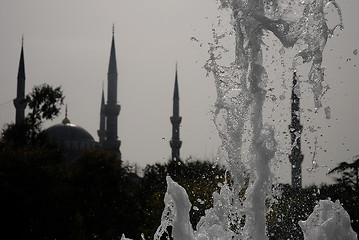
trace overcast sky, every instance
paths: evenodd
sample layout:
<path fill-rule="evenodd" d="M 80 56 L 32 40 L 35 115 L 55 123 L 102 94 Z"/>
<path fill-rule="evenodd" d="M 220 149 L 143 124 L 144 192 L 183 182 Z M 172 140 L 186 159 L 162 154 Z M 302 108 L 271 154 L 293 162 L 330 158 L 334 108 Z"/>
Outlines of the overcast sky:
<path fill-rule="evenodd" d="M 213 105 L 216 99 L 215 88 L 212 75 L 207 76 L 203 67 L 208 57 L 208 43 L 212 41 L 211 34 L 212 24 L 216 25 L 219 16 L 224 19 L 228 13 L 219 11 L 216 0 L 103 0 L 54 1 L 50 0 L 1 0 L 0 5 L 0 29 L 1 33 L 0 48 L 0 125 L 14 121 L 15 113 L 12 101 L 16 93 L 16 82 L 22 35 L 24 35 L 24 48 L 26 72 L 26 93 L 30 92 L 33 86 L 44 83 L 62 87 L 68 107 L 68 115 L 71 122 L 84 128 L 97 140 L 102 83 L 106 84 L 112 32 L 112 25 L 115 24 L 115 35 L 118 69 L 118 101 L 122 108 L 119 117 L 119 138 L 122 142 L 121 149 L 123 160 L 143 166 L 157 162 L 166 162 L 170 156 L 171 125 L 169 118 L 172 113 L 172 98 L 176 60 L 178 65 L 180 100 L 180 114 L 182 118 L 181 138 L 183 142 L 181 153 L 183 159 L 190 157 L 212 160 L 216 158 L 220 145 L 218 134 L 212 122 Z M 309 87 L 305 83 L 301 87 L 304 94 L 301 103 L 303 108 L 302 121 L 304 128 L 302 145 L 304 153 L 303 175 L 305 185 L 331 180 L 324 174 L 341 161 L 352 161 L 353 156 L 359 154 L 359 140 L 358 111 L 359 95 L 358 71 L 359 57 L 356 53 L 358 45 L 359 0 L 338 1 L 342 9 L 344 20 L 344 31 L 337 30 L 328 42 L 324 57 L 326 81 L 331 88 L 323 98 L 324 105 L 331 107 L 331 119 L 327 121 L 323 110 L 313 114 L 313 102 Z M 288 113 L 281 116 L 272 113 L 271 118 L 275 118 L 280 149 L 276 157 L 275 173 L 284 183 L 289 181 L 290 164 L 286 156 L 290 147 L 287 139 L 290 109 L 288 90 L 285 99 L 277 103 Z M 318 140 L 315 158 L 320 167 L 313 172 L 307 171 L 312 165 L 315 136 Z M 52 122 L 46 123 L 45 127 L 61 122 L 64 117 L 64 108 L 62 115 Z M 313 126 L 320 129 L 315 132 L 310 131 Z M 277 89 L 278 97 L 284 89 Z M 285 85 L 290 88 L 290 79 Z"/>

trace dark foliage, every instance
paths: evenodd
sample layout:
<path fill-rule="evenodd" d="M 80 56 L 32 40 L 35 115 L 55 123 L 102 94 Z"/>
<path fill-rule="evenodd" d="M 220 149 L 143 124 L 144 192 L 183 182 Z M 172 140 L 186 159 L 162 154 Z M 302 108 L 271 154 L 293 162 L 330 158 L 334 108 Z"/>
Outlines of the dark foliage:
<path fill-rule="evenodd" d="M 24 121 L 19 124 L 9 124 L 2 132 L 0 147 L 1 147 L 5 144 L 13 144 L 19 147 L 26 145 L 30 145 L 36 142 L 44 141 L 44 135 L 41 130 L 41 125 L 44 120 L 51 120 L 55 117 L 59 115 L 61 107 L 63 103 L 64 98 L 63 93 L 60 87 L 54 88 L 46 84 L 34 87 L 32 92 L 25 97 L 25 101 L 30 110 Z"/>
<path fill-rule="evenodd" d="M 45 239 L 39 236 L 43 232 L 53 233 L 52 229 L 62 222 L 61 215 L 62 204 L 59 200 L 64 194 L 63 189 L 66 179 L 66 170 L 61 163 L 61 156 L 53 146 L 41 144 L 14 149 L 10 146 L 3 148 L 0 153 L 0 194 L 1 222 L 6 224 L 2 226 L 4 236 L 13 236 L 12 239 Z M 47 236 L 51 239 L 51 234 Z"/>
<path fill-rule="evenodd" d="M 106 152 L 94 149 L 84 152 L 80 158 L 68 168 L 69 172 L 69 182 L 68 189 L 70 193 L 69 201 L 74 205 L 73 213 L 76 217 L 76 224 L 79 228 L 72 239 L 78 239 L 79 235 L 83 239 L 120 239 L 122 234 L 125 233 L 129 236 L 133 236 L 137 233 L 136 224 L 138 221 L 138 212 L 136 209 L 136 203 L 132 198 L 130 190 L 127 188 L 128 184 L 126 178 L 127 172 L 122 166 L 120 161 L 114 156 Z"/>
<path fill-rule="evenodd" d="M 28 121 L 34 128 L 38 128 L 43 121 L 44 120 L 51 120 L 59 114 L 61 105 L 63 105 L 64 96 L 60 87 L 54 88 L 46 84 L 34 87 L 31 93 L 26 96 L 26 101 L 27 105 L 31 110 L 27 117 Z"/>
<path fill-rule="evenodd" d="M 359 190 L 359 158 L 358 158 L 352 163 L 342 162 L 335 168 L 330 171 L 329 170 L 329 174 L 337 173 L 341 176 L 335 179 L 337 183 L 341 185 L 350 187 L 354 190 Z"/>

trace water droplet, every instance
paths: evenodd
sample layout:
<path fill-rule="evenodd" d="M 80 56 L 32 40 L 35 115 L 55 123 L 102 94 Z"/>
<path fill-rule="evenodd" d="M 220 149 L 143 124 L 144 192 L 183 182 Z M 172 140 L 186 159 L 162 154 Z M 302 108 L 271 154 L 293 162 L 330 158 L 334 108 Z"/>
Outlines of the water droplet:
<path fill-rule="evenodd" d="M 165 137 L 162 137 L 162 140 L 165 141 Z"/>
<path fill-rule="evenodd" d="M 349 58 L 345 61 L 350 62 L 352 60 Z"/>
<path fill-rule="evenodd" d="M 196 37 L 195 37 L 192 36 L 190 39 L 192 41 L 200 42 L 199 41 Z"/>
<path fill-rule="evenodd" d="M 324 109 L 325 113 L 326 119 L 330 119 L 331 117 L 331 113 L 329 105 L 328 107 L 327 107 Z"/>

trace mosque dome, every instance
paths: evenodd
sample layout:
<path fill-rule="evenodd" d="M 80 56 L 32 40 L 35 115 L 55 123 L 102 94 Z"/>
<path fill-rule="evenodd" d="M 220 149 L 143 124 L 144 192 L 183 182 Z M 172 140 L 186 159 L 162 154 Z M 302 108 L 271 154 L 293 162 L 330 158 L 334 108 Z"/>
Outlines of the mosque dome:
<path fill-rule="evenodd" d="M 67 110 L 66 115 L 64 120 L 60 124 L 56 124 L 50 127 L 46 131 L 47 135 L 52 139 L 60 143 L 64 146 L 67 151 L 82 151 L 95 146 L 96 142 L 89 132 L 85 130 L 85 129 L 81 127 L 71 123 L 67 116 Z"/>
<path fill-rule="evenodd" d="M 46 130 L 47 134 L 52 138 L 56 140 L 65 141 L 83 141 L 88 142 L 95 141 L 91 134 L 81 127 L 74 124 L 68 123 L 61 123 L 52 126 Z"/>

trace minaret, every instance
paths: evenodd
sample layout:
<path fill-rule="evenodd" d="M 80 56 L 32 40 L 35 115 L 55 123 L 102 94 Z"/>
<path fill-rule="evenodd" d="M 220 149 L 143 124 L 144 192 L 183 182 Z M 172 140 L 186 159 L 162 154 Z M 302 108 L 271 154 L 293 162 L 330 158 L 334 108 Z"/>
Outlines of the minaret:
<path fill-rule="evenodd" d="M 173 103 L 173 115 L 170 119 L 172 124 L 172 138 L 170 142 L 170 145 L 172 149 L 172 160 L 179 159 L 180 157 L 180 150 L 182 143 L 182 141 L 180 141 L 180 124 L 183 118 L 179 116 L 179 95 L 178 84 L 177 67 L 177 63 L 176 65 L 175 82 L 174 86 Z"/>
<path fill-rule="evenodd" d="M 100 145 L 104 146 L 103 145 L 105 141 L 106 132 L 105 127 L 105 123 L 106 119 L 104 110 L 105 104 L 104 91 L 104 87 L 102 87 L 102 96 L 101 100 L 100 115 L 100 124 L 98 132 L 99 140 Z"/>
<path fill-rule="evenodd" d="M 14 100 L 14 105 L 16 109 L 16 119 L 15 123 L 18 124 L 24 121 L 24 114 L 26 106 L 25 99 L 25 70 L 24 57 L 23 44 L 24 40 L 22 37 L 22 42 L 20 58 L 17 79 L 17 96 Z"/>
<path fill-rule="evenodd" d="M 300 99 L 295 92 L 299 92 L 299 88 L 298 81 L 296 74 L 294 71 L 293 76 L 293 85 L 292 89 L 291 108 L 291 125 L 289 125 L 289 131 L 290 129 L 292 147 L 291 148 L 291 154 L 289 155 L 289 159 L 291 164 L 292 174 L 292 186 L 296 188 L 302 188 L 302 180 L 301 165 L 303 161 L 304 156 L 301 152 L 301 135 L 303 126 L 300 123 Z"/>
<path fill-rule="evenodd" d="M 121 143 L 118 139 L 117 133 L 118 129 L 118 117 L 121 107 L 117 103 L 117 67 L 115 47 L 114 36 L 114 28 L 113 26 L 112 37 L 112 42 L 109 62 L 108 75 L 108 82 L 107 86 L 108 88 L 107 95 L 108 93 L 107 99 L 107 103 L 104 107 L 104 112 L 106 119 L 106 137 L 104 145 L 104 149 L 116 154 L 119 159 L 121 159 L 121 153 L 119 149 Z"/>

